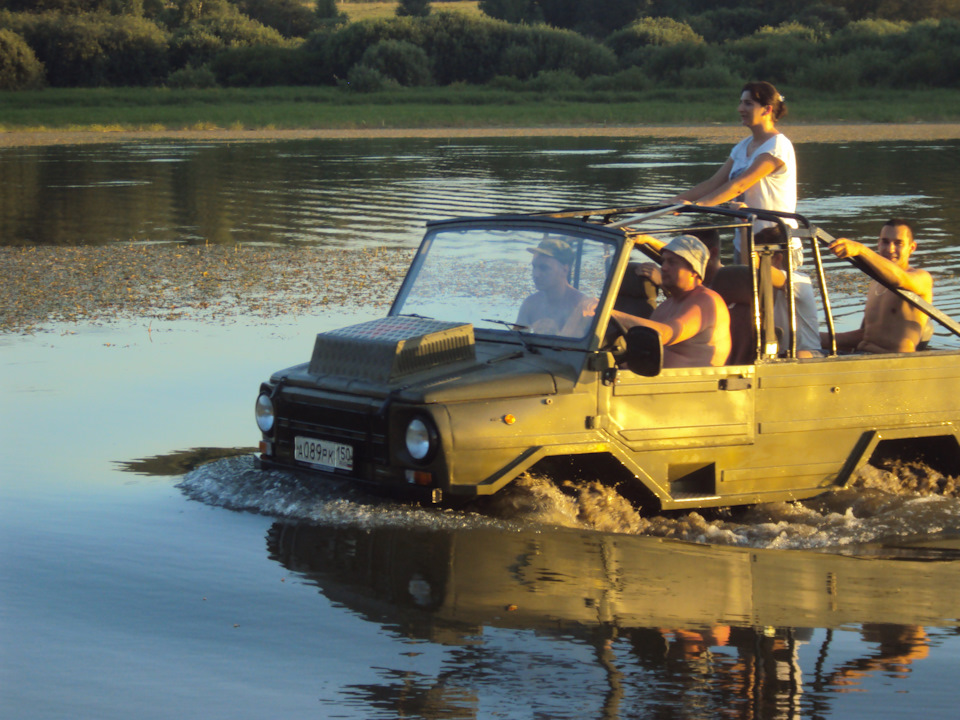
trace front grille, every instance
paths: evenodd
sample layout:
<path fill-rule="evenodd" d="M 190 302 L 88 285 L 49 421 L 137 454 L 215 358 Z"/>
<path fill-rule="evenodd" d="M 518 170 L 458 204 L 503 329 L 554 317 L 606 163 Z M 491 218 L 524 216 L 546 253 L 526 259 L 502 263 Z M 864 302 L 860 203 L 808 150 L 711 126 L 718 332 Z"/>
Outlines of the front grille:
<path fill-rule="evenodd" d="M 354 467 L 352 473 L 343 473 L 362 478 L 372 478 L 374 464 L 385 465 L 388 461 L 388 451 L 385 419 L 379 416 L 379 404 L 372 402 L 362 405 L 327 402 L 298 393 L 293 396 L 283 391 L 275 398 L 277 422 L 275 452 L 277 460 L 294 464 L 293 453 L 294 438 L 299 435 L 352 445 L 354 452 Z"/>

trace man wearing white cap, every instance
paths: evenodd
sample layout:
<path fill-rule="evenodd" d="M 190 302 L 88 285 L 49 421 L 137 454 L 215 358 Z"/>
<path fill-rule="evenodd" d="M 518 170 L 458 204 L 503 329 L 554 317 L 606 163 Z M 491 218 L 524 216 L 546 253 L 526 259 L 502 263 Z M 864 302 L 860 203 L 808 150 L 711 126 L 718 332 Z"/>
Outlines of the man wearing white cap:
<path fill-rule="evenodd" d="M 614 311 L 616 317 L 627 327 L 642 325 L 655 329 L 660 336 L 664 349 L 663 364 L 664 368 L 715 366 L 724 365 L 731 348 L 729 311 L 721 296 L 702 284 L 709 257 L 708 249 L 700 240 L 690 235 L 679 235 L 662 248 L 662 263 L 661 268 L 662 288 L 668 298 L 655 309 L 649 320 Z"/>

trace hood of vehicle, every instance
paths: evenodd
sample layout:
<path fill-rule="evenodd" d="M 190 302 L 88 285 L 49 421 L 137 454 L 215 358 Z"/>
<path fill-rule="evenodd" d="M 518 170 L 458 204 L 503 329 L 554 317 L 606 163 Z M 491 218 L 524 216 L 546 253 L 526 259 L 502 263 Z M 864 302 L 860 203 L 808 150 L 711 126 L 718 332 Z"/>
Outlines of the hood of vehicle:
<path fill-rule="evenodd" d="M 367 322 L 317 335 L 309 369 L 311 374 L 349 376 L 378 383 L 394 384 L 409 376 L 424 372 L 433 368 L 476 359 L 475 342 L 472 324 L 460 324 L 415 317 L 394 316 Z"/>
<path fill-rule="evenodd" d="M 317 335 L 311 362 L 274 374 L 274 382 L 281 380 L 289 385 L 375 397 L 391 394 L 406 401 L 428 403 L 553 394 L 561 388 L 573 388 L 578 369 L 541 354 L 530 354 L 515 346 L 484 343 L 478 349 L 472 326 L 412 317 L 388 317 Z"/>

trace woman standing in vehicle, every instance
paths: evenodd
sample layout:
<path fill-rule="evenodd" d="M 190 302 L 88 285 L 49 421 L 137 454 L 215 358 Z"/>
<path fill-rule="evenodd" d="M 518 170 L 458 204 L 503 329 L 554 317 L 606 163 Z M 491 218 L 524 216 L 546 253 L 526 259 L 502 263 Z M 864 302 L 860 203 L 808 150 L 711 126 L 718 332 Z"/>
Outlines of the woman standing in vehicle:
<path fill-rule="evenodd" d="M 738 110 L 742 124 L 751 131 L 751 136 L 743 140 L 734 147 L 724 165 L 709 179 L 671 199 L 670 203 L 696 203 L 702 205 L 715 205 L 731 201 L 741 202 L 748 207 L 792 213 L 796 211 L 796 163 L 793 145 L 776 127 L 776 123 L 787 114 L 785 99 L 773 85 L 767 82 L 750 82 L 742 88 Z M 754 228 L 755 232 L 773 223 L 758 221 Z M 739 259 L 739 232 L 734 241 Z"/>

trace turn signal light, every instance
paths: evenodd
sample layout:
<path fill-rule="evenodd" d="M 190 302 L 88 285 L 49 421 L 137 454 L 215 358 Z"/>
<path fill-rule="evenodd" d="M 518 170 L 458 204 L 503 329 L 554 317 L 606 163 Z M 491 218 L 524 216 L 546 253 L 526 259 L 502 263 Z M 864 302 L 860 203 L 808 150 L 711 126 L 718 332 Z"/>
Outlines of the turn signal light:
<path fill-rule="evenodd" d="M 430 486 L 433 482 L 432 473 L 418 470 L 406 470 L 405 473 L 406 478 L 409 483 L 424 486 Z"/>

